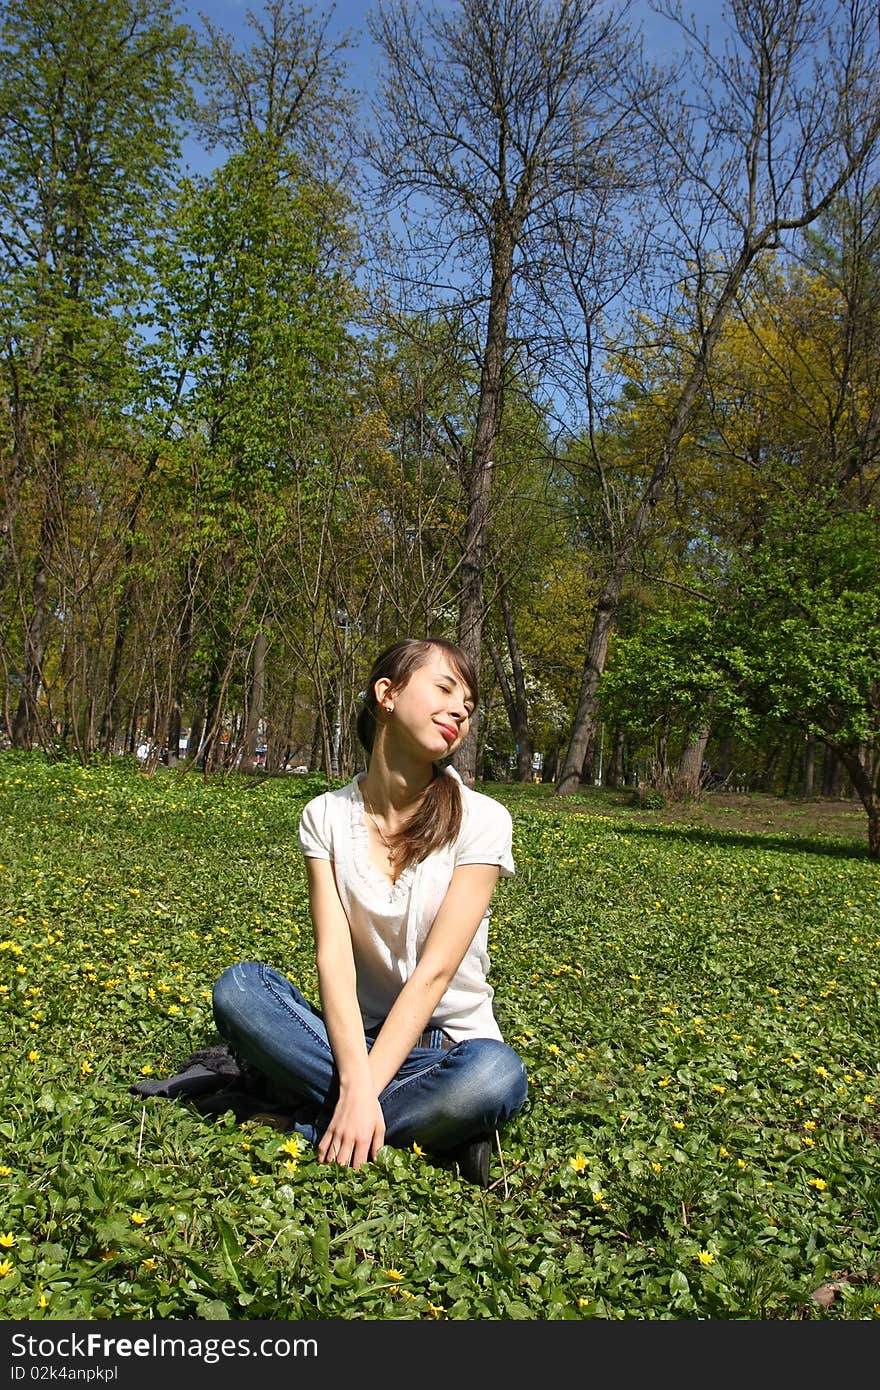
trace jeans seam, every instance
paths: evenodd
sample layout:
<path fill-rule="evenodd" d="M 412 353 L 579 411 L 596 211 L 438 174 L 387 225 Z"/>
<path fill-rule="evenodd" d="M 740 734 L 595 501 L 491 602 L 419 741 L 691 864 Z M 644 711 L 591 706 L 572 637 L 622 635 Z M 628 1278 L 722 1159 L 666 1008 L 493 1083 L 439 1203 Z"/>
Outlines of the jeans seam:
<path fill-rule="evenodd" d="M 325 1048 L 329 1055 L 333 1055 L 329 1042 L 310 1026 L 306 1019 L 304 1012 L 293 1008 L 271 981 L 265 967 L 260 968 L 260 978 L 262 986 L 271 997 L 278 1004 L 287 1012 L 290 1018 L 298 1023 L 309 1033 L 313 1040 Z"/>
<path fill-rule="evenodd" d="M 418 1080 L 442 1066 L 445 1059 L 445 1057 L 429 1065 L 396 1081 L 392 1081 L 383 1091 L 380 1096 L 380 1100 L 387 1099 L 412 1082 Z"/>

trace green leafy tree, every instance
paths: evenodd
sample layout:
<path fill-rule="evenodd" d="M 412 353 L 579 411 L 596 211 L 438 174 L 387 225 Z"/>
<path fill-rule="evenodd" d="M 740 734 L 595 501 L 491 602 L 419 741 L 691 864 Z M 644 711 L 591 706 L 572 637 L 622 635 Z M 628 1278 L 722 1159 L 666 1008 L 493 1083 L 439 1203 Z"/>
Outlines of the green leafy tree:
<path fill-rule="evenodd" d="M 700 407 L 709 372 L 724 327 L 765 256 L 823 216 L 874 156 L 880 136 L 876 12 L 868 3 L 807 5 L 800 0 L 737 1 L 728 6 L 721 53 L 674 2 L 660 8 L 686 32 L 690 91 L 648 68 L 634 84 L 632 98 L 645 124 L 645 147 L 659 152 L 655 182 L 666 215 L 663 241 L 657 247 L 676 289 L 661 320 L 673 331 L 664 335 L 677 383 L 653 450 L 645 483 L 617 536 L 589 629 L 577 708 L 569 745 L 557 784 L 560 795 L 575 791 L 595 732 L 600 683 L 626 582 L 655 520 L 658 504 L 668 491 L 681 445 Z M 675 348 L 687 341 L 683 356 Z"/>
<path fill-rule="evenodd" d="M 68 564 L 70 552 L 81 554 L 84 531 L 72 517 L 104 492 L 105 478 L 92 467 L 92 459 L 109 468 L 124 447 L 127 422 L 139 404 L 139 381 L 132 354 L 140 312 L 150 290 L 148 248 L 174 165 L 188 93 L 184 76 L 189 32 L 176 23 L 168 0 L 74 0 L 62 6 L 43 0 L 10 0 L 4 11 L 0 48 L 0 381 L 4 406 L 1 444 L 4 490 L 3 575 L 13 574 L 4 596 L 19 615 L 18 701 L 12 724 L 13 741 L 23 747 L 46 735 L 47 662 L 73 631 L 65 628 L 64 574 L 74 590 L 83 580 Z M 111 531 L 118 517 L 106 518 Z"/>
<path fill-rule="evenodd" d="M 840 756 L 868 816 L 868 847 L 871 858 L 880 858 L 880 516 L 876 509 L 857 512 L 831 510 L 826 499 L 777 509 L 760 545 L 738 559 L 732 575 L 738 601 L 728 611 L 722 632 L 729 680 L 758 715 L 771 720 L 794 722 Z"/>
<path fill-rule="evenodd" d="M 202 118 L 206 139 L 222 143 L 227 157 L 209 177 L 183 180 L 160 258 L 161 289 L 155 307 L 154 394 L 158 417 L 186 442 L 177 455 L 192 480 L 185 505 L 190 519 L 190 547 L 177 557 L 178 607 L 203 619 L 190 633 L 188 660 L 176 663 L 205 727 L 206 768 L 220 756 L 220 740 L 233 707 L 253 745 L 272 669 L 270 617 L 278 608 L 277 579 L 272 566 L 296 515 L 298 535 L 317 534 L 321 522 L 303 516 L 302 504 L 323 464 L 326 442 L 346 410 L 354 244 L 348 225 L 348 201 L 333 176 L 330 144 L 319 150 L 315 143 L 322 118 L 345 107 L 337 88 L 340 76 L 324 26 L 312 26 L 304 10 L 280 2 L 269 6 L 262 19 L 250 15 L 253 43 L 241 50 L 211 25 L 204 67 L 208 94 Z M 189 582 L 198 583 L 200 594 L 186 593 Z M 168 631 L 180 630 L 171 613 Z M 182 687 L 172 704 L 184 701 Z"/>

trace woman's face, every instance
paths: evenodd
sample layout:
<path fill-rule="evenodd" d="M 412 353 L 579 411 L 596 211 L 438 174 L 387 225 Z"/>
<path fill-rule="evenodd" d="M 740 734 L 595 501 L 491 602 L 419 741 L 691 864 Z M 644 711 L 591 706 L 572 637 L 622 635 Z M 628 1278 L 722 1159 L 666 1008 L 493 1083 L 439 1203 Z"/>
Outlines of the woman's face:
<path fill-rule="evenodd" d="M 377 682 L 377 694 L 380 707 L 392 702 L 394 710 L 387 724 L 395 736 L 415 745 L 432 761 L 448 756 L 460 746 L 469 731 L 473 702 L 470 690 L 464 685 L 450 658 L 443 649 L 432 646 L 425 661 L 411 675 L 405 685 L 396 689 L 389 687 L 386 682 Z"/>

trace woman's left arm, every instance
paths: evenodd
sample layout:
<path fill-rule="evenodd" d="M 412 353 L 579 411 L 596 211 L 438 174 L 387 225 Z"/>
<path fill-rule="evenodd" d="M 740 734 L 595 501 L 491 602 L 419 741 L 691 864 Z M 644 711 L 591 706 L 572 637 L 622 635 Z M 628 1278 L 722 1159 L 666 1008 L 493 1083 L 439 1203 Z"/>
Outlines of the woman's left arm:
<path fill-rule="evenodd" d="M 465 864 L 455 869 L 442 903 L 434 919 L 415 968 L 394 1003 L 369 1054 L 369 1064 L 378 1096 L 399 1069 L 425 1027 L 459 967 L 486 912 L 499 876 L 499 866 L 494 864 Z"/>

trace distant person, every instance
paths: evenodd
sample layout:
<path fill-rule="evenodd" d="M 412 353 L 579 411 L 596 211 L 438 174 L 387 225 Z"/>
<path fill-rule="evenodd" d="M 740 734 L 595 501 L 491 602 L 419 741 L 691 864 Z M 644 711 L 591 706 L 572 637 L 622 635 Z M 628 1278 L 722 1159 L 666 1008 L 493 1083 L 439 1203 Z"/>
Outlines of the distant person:
<path fill-rule="evenodd" d="M 257 1068 L 296 1108 L 293 1127 L 315 1144 L 319 1161 L 357 1169 L 387 1144 L 406 1148 L 416 1143 L 442 1160 L 455 1161 L 462 1177 L 486 1187 L 493 1137 L 526 1103 L 527 1085 L 523 1061 L 503 1040 L 493 1009 L 487 950 L 489 905 L 499 877 L 514 874 L 511 816 L 499 802 L 466 786 L 453 768 L 440 766 L 466 739 L 478 699 L 477 676 L 465 652 L 443 639 L 407 639 L 396 642 L 378 656 L 370 674 L 356 729 L 369 758 L 367 772 L 307 802 L 300 819 L 299 842 L 306 864 L 321 1006 L 315 1008 L 285 976 L 265 963 L 243 962 L 228 968 L 214 986 L 213 1005 L 217 1028 L 236 1054 Z"/>

